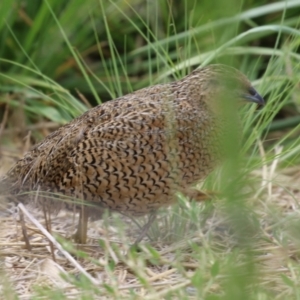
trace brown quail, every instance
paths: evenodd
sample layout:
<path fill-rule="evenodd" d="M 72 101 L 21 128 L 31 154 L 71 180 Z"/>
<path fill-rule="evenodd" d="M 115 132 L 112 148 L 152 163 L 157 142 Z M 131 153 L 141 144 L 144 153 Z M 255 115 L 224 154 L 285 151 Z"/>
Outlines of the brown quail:
<path fill-rule="evenodd" d="M 161 84 L 139 90 L 109 102 L 94 107 L 48 136 L 18 161 L 2 180 L 2 186 L 10 186 L 12 192 L 17 193 L 30 190 L 48 191 L 69 196 L 78 204 L 75 199 L 81 199 L 85 203 L 95 205 L 82 210 L 76 239 L 82 243 L 86 242 L 87 221 L 91 212 L 97 213 L 96 207 L 105 208 L 133 216 L 155 212 L 158 208 L 172 204 L 175 200 L 174 194 L 179 191 L 191 196 L 201 197 L 201 193 L 193 190 L 191 186 L 208 175 L 220 160 L 221 153 L 219 140 L 222 133 L 222 123 L 215 108 L 217 98 L 226 94 L 224 101 L 233 101 L 237 99 L 244 99 L 261 105 L 265 101 L 255 90 L 245 76 L 235 69 L 222 65 L 212 65 L 195 70 L 183 79 L 167 84 Z M 50 203 L 53 210 L 59 210 L 63 201 L 47 200 L 41 196 L 41 204 Z"/>

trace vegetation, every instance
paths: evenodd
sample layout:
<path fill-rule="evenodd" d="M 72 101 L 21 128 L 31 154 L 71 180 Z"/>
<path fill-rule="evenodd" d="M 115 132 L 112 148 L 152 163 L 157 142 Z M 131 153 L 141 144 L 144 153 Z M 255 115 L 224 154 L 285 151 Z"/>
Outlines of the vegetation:
<path fill-rule="evenodd" d="M 114 215 L 93 223 L 90 233 L 96 237 L 91 244 L 79 251 L 74 245 L 58 237 L 66 250 L 77 255 L 77 260 L 100 284 L 92 283 L 56 252 L 56 263 L 52 262 L 47 240 L 28 224 L 29 232 L 35 239 L 31 240 L 33 251 L 24 250 L 20 225 L 15 226 L 12 217 L 4 219 L 1 234 L 2 298 L 9 299 L 98 299 L 103 297 L 119 299 L 250 299 L 300 299 L 299 213 L 300 131 L 299 101 L 300 61 L 299 0 L 276 1 L 262 0 L 228 0 L 219 5 L 218 1 L 168 0 L 145 1 L 137 0 L 111 0 L 27 1 L 7 0 L 0 4 L 0 32 L 2 39 L 0 47 L 0 115 L 1 162 L 2 172 L 31 145 L 61 125 L 66 123 L 90 107 L 152 84 L 167 82 L 181 77 L 200 65 L 215 63 L 225 63 L 236 67 L 248 76 L 267 102 L 265 107 L 257 110 L 255 106 L 244 106 L 240 112 L 245 137 L 239 148 L 234 136 L 228 142 L 228 159 L 226 164 L 209 176 L 201 188 L 220 192 L 213 201 L 202 204 L 190 202 L 178 195 L 179 205 L 162 211 L 150 232 L 151 241 L 142 244 L 139 250 L 129 249 L 130 242 L 134 240 L 137 231 L 128 220 Z M 52 232 L 62 234 L 71 225 L 65 214 L 53 218 Z"/>

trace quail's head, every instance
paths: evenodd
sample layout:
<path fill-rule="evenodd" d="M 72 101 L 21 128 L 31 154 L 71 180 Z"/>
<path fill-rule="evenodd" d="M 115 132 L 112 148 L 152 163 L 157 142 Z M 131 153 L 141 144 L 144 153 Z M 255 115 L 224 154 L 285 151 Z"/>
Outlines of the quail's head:
<path fill-rule="evenodd" d="M 197 74 L 199 71 L 199 76 L 201 76 L 203 89 L 207 92 L 207 101 L 215 100 L 219 98 L 221 100 L 229 98 L 229 99 L 240 100 L 245 103 L 245 101 L 255 103 L 259 105 L 264 105 L 264 100 L 262 96 L 256 91 L 249 80 L 245 75 L 235 68 L 219 64 L 214 65 L 210 65 L 195 71 Z"/>
<path fill-rule="evenodd" d="M 222 149 L 222 157 L 226 151 L 226 153 L 236 153 L 237 144 L 239 146 L 241 139 L 241 127 L 239 115 L 237 112 L 241 104 L 252 103 L 259 105 L 264 105 L 264 100 L 254 88 L 248 78 L 237 69 L 224 65 L 216 64 L 197 69 L 190 74 L 197 86 L 194 89 L 199 91 L 197 99 L 199 108 L 206 113 L 206 117 L 211 121 L 211 126 L 215 132 L 211 136 L 211 142 L 219 144 L 218 148 Z M 230 143 L 230 147 L 226 146 Z"/>

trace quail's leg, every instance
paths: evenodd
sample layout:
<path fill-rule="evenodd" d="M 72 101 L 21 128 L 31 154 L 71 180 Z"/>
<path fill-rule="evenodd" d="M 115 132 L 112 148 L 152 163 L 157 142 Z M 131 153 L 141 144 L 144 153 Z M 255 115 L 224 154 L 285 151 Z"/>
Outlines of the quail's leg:
<path fill-rule="evenodd" d="M 141 232 L 138 237 L 134 243 L 134 245 L 138 245 L 139 242 L 146 236 L 149 229 L 156 218 L 157 214 L 157 211 L 153 211 L 149 216 L 148 222 L 143 226 Z"/>
<path fill-rule="evenodd" d="M 77 230 L 73 237 L 74 237 L 75 242 L 82 244 L 86 244 L 87 236 L 87 232 L 88 216 L 88 212 L 86 207 L 82 206 L 80 210 L 79 220 Z"/>

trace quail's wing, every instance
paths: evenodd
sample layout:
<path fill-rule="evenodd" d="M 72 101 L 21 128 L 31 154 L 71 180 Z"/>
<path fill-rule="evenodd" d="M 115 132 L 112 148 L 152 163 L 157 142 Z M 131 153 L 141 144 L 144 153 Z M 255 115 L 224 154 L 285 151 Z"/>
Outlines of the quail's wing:
<path fill-rule="evenodd" d="M 62 188 L 66 194 L 68 190 L 75 190 L 77 186 L 82 186 L 83 197 L 98 204 L 111 209 L 137 213 L 142 213 L 153 209 L 169 197 L 172 184 L 175 180 L 170 168 L 170 161 L 167 151 L 167 146 L 165 118 L 162 114 L 160 109 L 149 110 L 149 106 L 134 112 L 127 112 L 94 127 L 85 135 L 83 135 L 74 148 L 67 154 L 68 168 L 62 178 Z"/>

